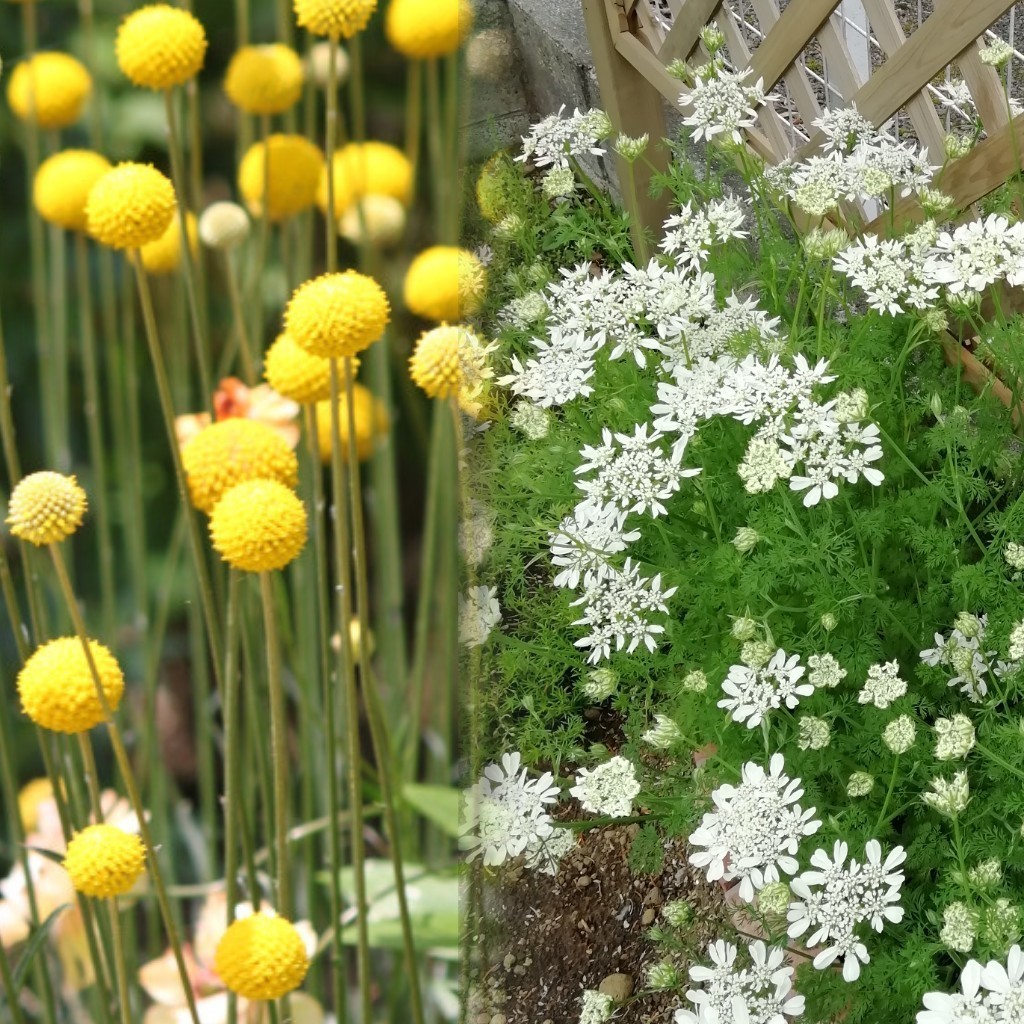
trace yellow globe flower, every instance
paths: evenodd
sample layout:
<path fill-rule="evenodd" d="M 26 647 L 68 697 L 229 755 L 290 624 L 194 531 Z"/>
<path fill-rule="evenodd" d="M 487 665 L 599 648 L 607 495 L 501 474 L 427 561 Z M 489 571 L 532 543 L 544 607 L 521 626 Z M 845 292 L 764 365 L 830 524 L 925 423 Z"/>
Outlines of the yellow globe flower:
<path fill-rule="evenodd" d="M 419 316 L 436 321 L 459 321 L 479 310 L 485 287 L 485 270 L 478 258 L 467 250 L 450 246 L 434 246 L 423 251 L 410 264 L 404 282 L 404 301 L 409 310 Z"/>
<path fill-rule="evenodd" d="M 173 186 L 168 178 L 152 166 L 130 162 L 119 164 L 98 179 L 90 191 L 86 206 L 88 232 L 100 242 L 115 249 L 130 249 L 139 248 L 160 238 L 175 218 L 177 203 Z"/>
<path fill-rule="evenodd" d="M 42 52 L 17 65 L 11 77 L 7 92 L 8 101 L 15 115 L 22 121 L 33 120 L 43 128 L 58 129 L 66 127 L 78 120 L 92 89 L 92 79 L 84 65 L 70 55 L 56 52 Z"/>
<path fill-rule="evenodd" d="M 207 47 L 206 33 L 201 23 L 188 11 L 165 4 L 152 4 L 130 13 L 119 26 L 115 44 L 116 57 L 121 70 L 134 85 L 155 90 L 165 90 L 184 83 L 195 76 L 203 66 Z"/>
<path fill-rule="evenodd" d="M 226 563 L 239 570 L 256 573 L 282 569 L 300 555 L 306 541 L 307 519 L 305 507 L 292 490 L 276 480 L 256 479 L 239 484 L 227 492 L 214 508 L 210 520 L 211 539 L 214 547 Z"/>
<path fill-rule="evenodd" d="M 298 25 L 317 35 L 346 38 L 350 38 L 365 28 L 377 7 L 377 0 L 293 0 Z"/>
<path fill-rule="evenodd" d="M 287 334 L 281 334 L 266 352 L 264 360 L 264 374 L 268 383 L 279 394 L 301 404 L 309 404 L 324 400 L 330 395 L 330 363 L 328 359 L 308 353 Z"/>
<path fill-rule="evenodd" d="M 473 26 L 473 9 L 470 0 L 391 0 L 386 13 L 385 28 L 388 40 L 395 49 L 410 59 L 431 59 L 451 54 L 459 48 L 468 36 Z"/>
<path fill-rule="evenodd" d="M 353 404 L 357 460 L 364 461 L 372 456 L 378 439 L 386 435 L 390 425 L 386 406 L 364 386 L 356 382 L 353 386 Z M 332 422 L 330 400 L 318 402 L 316 409 L 318 443 L 322 462 L 326 464 L 331 461 L 332 447 Z M 342 458 L 347 461 L 348 453 L 349 423 L 347 396 L 343 391 L 339 398 L 339 435 Z"/>
<path fill-rule="evenodd" d="M 390 307 L 384 291 L 374 279 L 353 270 L 347 270 L 341 273 L 326 274 L 306 282 L 295 290 L 285 310 L 285 329 L 306 352 L 326 358 L 352 356 L 365 349 L 380 337 L 390 318 Z"/>
<path fill-rule="evenodd" d="M 229 99 L 243 111 L 253 114 L 278 114 L 290 109 L 300 98 L 304 81 L 304 66 L 298 54 L 286 45 L 276 43 L 241 47 L 233 56 L 228 66 L 224 86 Z"/>
<path fill-rule="evenodd" d="M 412 192 L 412 166 L 405 154 L 395 146 L 377 141 L 370 141 L 362 144 L 351 143 L 336 151 L 331 166 L 334 179 L 335 207 L 339 214 L 361 197 L 371 195 L 391 197 L 408 206 Z M 316 198 L 317 204 L 323 213 L 327 213 L 327 169 L 325 165 L 320 178 Z"/>
<path fill-rule="evenodd" d="M 76 637 L 66 637 L 51 641 L 38 648 L 25 663 L 17 678 L 17 687 L 25 714 L 38 726 L 52 731 L 73 734 L 87 731 L 105 720 L 103 708 L 97 693 L 94 679 L 80 639 Z M 89 647 L 110 711 L 116 711 L 124 691 L 124 678 L 118 662 L 105 646 L 91 639 Z"/>
<path fill-rule="evenodd" d="M 389 196 L 371 194 L 355 202 L 339 217 L 338 232 L 355 246 L 365 241 L 377 246 L 385 247 L 397 244 L 404 234 L 406 219 L 405 207 L 396 199 Z"/>
<path fill-rule="evenodd" d="M 234 921 L 225 932 L 217 946 L 214 963 L 215 970 L 230 991 L 248 1000 L 271 1000 L 280 998 L 301 985 L 308 970 L 309 962 L 304 942 L 298 930 L 284 918 L 261 910 Z"/>
<path fill-rule="evenodd" d="M 478 336 L 467 327 L 443 325 L 423 333 L 418 340 L 409 362 L 411 378 L 429 397 L 445 399 L 478 389 L 490 372 L 487 366 L 487 348 Z"/>
<path fill-rule="evenodd" d="M 315 200 L 324 162 L 322 152 L 304 137 L 299 135 L 275 134 L 269 137 L 266 158 L 263 143 L 259 142 L 250 147 L 243 157 L 238 172 L 239 189 L 251 213 L 256 217 L 261 214 L 266 193 L 269 220 L 276 222 L 295 215 L 312 206 Z M 269 187 L 264 182 L 265 160 L 269 170 Z"/>
<path fill-rule="evenodd" d="M 234 202 L 220 201 L 212 204 L 205 209 L 199 218 L 198 231 L 203 243 L 209 247 L 224 251 L 232 250 L 243 244 L 250 232 L 250 217 L 243 208 Z"/>
<path fill-rule="evenodd" d="M 76 531 L 82 524 L 87 507 L 86 493 L 78 484 L 76 478 L 44 470 L 24 477 L 11 494 L 6 521 L 13 536 L 39 546 L 61 542 Z"/>
<path fill-rule="evenodd" d="M 109 161 L 100 154 L 89 150 L 69 149 L 51 156 L 39 166 L 33 184 L 34 205 L 42 218 L 69 231 L 85 232 L 86 227 L 86 203 L 91 188 L 111 167 Z"/>
<path fill-rule="evenodd" d="M 181 230 L 179 217 L 175 215 L 167 229 L 158 239 L 141 247 L 140 254 L 143 265 L 147 272 L 154 275 L 164 275 L 172 273 L 180 266 L 182 255 Z M 196 217 L 190 212 L 186 212 L 186 227 L 190 251 L 194 259 L 198 251 L 198 231 Z"/>
<path fill-rule="evenodd" d="M 139 836 L 110 824 L 94 824 L 75 834 L 68 844 L 63 863 L 75 890 L 91 897 L 104 898 L 122 895 L 130 891 L 144 870 L 146 857 L 144 844 Z"/>
<path fill-rule="evenodd" d="M 50 778 L 43 777 L 34 779 L 22 787 L 18 794 L 19 815 L 23 831 L 27 834 L 34 832 L 38 826 L 41 806 L 46 802 L 52 799 L 54 795 L 54 789 Z"/>
<path fill-rule="evenodd" d="M 243 482 L 261 478 L 278 481 L 288 488 L 295 488 L 298 477 L 297 457 L 282 436 L 265 422 L 241 417 L 232 417 L 211 424 L 194 436 L 182 449 L 182 460 L 193 505 L 209 514 L 228 490 Z"/>

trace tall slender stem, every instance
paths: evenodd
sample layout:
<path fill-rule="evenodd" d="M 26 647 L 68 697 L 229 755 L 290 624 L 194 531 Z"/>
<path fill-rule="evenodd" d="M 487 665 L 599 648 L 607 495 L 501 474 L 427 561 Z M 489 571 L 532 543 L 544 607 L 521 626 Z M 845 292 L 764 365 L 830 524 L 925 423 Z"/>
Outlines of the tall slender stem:
<path fill-rule="evenodd" d="M 113 935 L 115 970 L 122 1024 L 132 1024 L 132 1015 L 125 946 L 122 924 L 119 909 L 118 900 L 115 895 L 107 901 L 109 910 L 111 931 Z"/>
<path fill-rule="evenodd" d="M 410 60 L 407 64 L 407 89 L 405 139 L 405 152 L 411 168 L 411 183 L 410 206 L 415 202 L 418 178 L 423 130 L 423 63 L 418 60 Z"/>
<path fill-rule="evenodd" d="M 22 1013 L 8 959 L 6 948 L 0 943 L 0 977 L 11 1017 L 11 1024 L 25 1024 L 25 1019 Z"/>
<path fill-rule="evenodd" d="M 224 267 L 232 313 L 238 335 L 242 359 L 243 377 L 249 388 L 256 385 L 256 362 L 247 324 L 238 279 L 238 269 L 233 254 L 229 252 L 224 252 Z"/>
<path fill-rule="evenodd" d="M 332 35 L 328 42 L 328 62 L 325 105 L 325 149 L 327 161 L 327 202 L 325 242 L 325 253 L 326 269 L 328 273 L 334 272 L 337 265 L 337 231 L 338 215 L 335 199 L 335 179 L 334 164 L 338 130 L 338 83 L 337 79 L 338 45 L 338 36 Z"/>
<path fill-rule="evenodd" d="M 237 570 L 229 569 L 225 661 L 223 677 L 224 695 L 223 715 L 224 731 L 225 791 L 224 806 L 224 853 L 227 913 L 227 925 L 234 921 L 238 897 L 238 816 L 241 806 L 241 791 L 239 747 L 239 695 L 240 683 L 237 660 L 238 638 L 238 606 L 239 574 Z M 228 1024 L 237 1024 L 237 996 L 229 993 Z"/>

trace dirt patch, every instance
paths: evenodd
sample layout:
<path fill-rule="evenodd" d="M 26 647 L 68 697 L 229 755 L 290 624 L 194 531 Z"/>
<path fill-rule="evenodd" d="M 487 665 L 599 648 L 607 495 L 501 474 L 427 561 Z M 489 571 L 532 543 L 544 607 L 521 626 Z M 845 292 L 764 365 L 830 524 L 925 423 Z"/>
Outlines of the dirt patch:
<path fill-rule="evenodd" d="M 510 865 L 493 875 L 484 900 L 491 934 L 476 1001 L 467 1019 L 473 1024 L 577 1024 L 582 991 L 597 988 L 612 974 L 625 974 L 632 979 L 634 995 L 615 1017 L 617 1024 L 665 1024 L 680 1001 L 677 992 L 644 994 L 646 968 L 667 956 L 666 948 L 652 941 L 651 930 L 666 925 L 660 911 L 665 903 L 684 899 L 692 906 L 694 923 L 682 944 L 672 954 L 673 962 L 685 971 L 688 950 L 701 951 L 718 933 L 727 911 L 720 891 L 687 863 L 685 842 L 680 838 L 667 839 L 662 870 L 654 875 L 635 875 L 628 862 L 630 847 L 640 828 L 635 824 L 582 832 L 577 847 L 565 857 L 555 877 Z"/>

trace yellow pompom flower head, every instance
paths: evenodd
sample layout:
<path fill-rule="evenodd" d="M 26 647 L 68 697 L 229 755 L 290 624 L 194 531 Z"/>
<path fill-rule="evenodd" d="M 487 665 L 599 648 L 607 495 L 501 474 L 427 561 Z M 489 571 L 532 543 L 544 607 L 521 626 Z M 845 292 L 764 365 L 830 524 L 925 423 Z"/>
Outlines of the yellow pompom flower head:
<path fill-rule="evenodd" d="M 180 219 L 175 216 L 166 230 L 158 239 L 145 245 L 140 248 L 140 255 L 143 266 L 148 273 L 157 276 L 170 274 L 177 270 L 181 263 L 183 247 L 181 237 Z M 194 259 L 198 250 L 198 234 L 196 217 L 189 211 L 186 215 L 187 234 L 190 251 Z"/>
<path fill-rule="evenodd" d="M 443 325 L 421 334 L 410 360 L 410 373 L 413 380 L 429 397 L 445 399 L 455 396 L 467 411 L 472 411 L 472 403 L 480 396 L 485 380 L 492 375 L 486 357 L 492 346 L 486 346 L 475 333 L 466 327 Z"/>
<path fill-rule="evenodd" d="M 301 347 L 312 354 L 327 358 L 340 358 L 354 355 L 366 349 L 381 336 L 390 318 L 390 307 L 384 291 L 374 279 L 352 270 L 339 273 L 324 274 L 299 286 L 293 294 L 285 311 L 285 329 Z"/>
<path fill-rule="evenodd" d="M 107 720 L 81 640 L 77 637 L 66 637 L 51 641 L 38 648 L 25 663 L 16 680 L 24 712 L 37 725 L 48 730 L 69 734 L 84 732 Z M 118 663 L 107 647 L 91 639 L 89 647 L 107 705 L 112 712 L 119 706 L 124 690 L 124 677 Z"/>
<path fill-rule="evenodd" d="M 213 546 L 229 566 L 246 572 L 261 573 L 282 569 L 299 556 L 306 542 L 307 522 L 305 507 L 292 490 L 276 480 L 256 479 L 238 485 L 229 490 L 213 509 L 210 520 L 210 530 Z"/>
<path fill-rule="evenodd" d="M 281 334 L 266 352 L 264 360 L 264 372 L 267 382 L 279 394 L 301 404 L 309 404 L 326 400 L 330 392 L 330 363 L 328 359 L 311 354 L 297 344 L 289 334 Z M 353 361 L 353 371 L 357 368 L 359 362 L 356 357 Z"/>
<path fill-rule="evenodd" d="M 87 506 L 87 496 L 74 477 L 47 471 L 32 474 L 22 479 L 11 494 L 6 522 L 14 536 L 38 546 L 61 542 L 76 531 L 83 521 Z"/>
<path fill-rule="evenodd" d="M 298 25 L 309 30 L 312 34 L 337 38 L 350 38 L 365 28 L 377 7 L 377 0 L 293 0 Z"/>
<path fill-rule="evenodd" d="M 473 25 L 473 10 L 470 0 L 391 0 L 386 13 L 385 28 L 388 40 L 394 48 L 408 58 L 419 60 L 436 58 L 454 53 L 468 37 Z"/>
<path fill-rule="evenodd" d="M 232 922 L 217 945 L 214 962 L 216 972 L 230 991 L 248 1000 L 271 1000 L 280 998 L 301 985 L 307 973 L 309 962 L 305 944 L 298 930 L 287 919 L 265 911 L 258 911 Z"/>
<path fill-rule="evenodd" d="M 33 198 L 35 207 L 43 219 L 69 231 L 82 232 L 86 231 L 86 203 L 92 187 L 111 167 L 109 161 L 100 154 L 89 150 L 69 149 L 51 156 L 39 166 L 33 184 Z"/>
<path fill-rule="evenodd" d="M 8 101 L 15 115 L 22 121 L 33 121 L 45 129 L 59 129 L 69 126 L 79 119 L 92 89 L 92 79 L 84 65 L 70 55 L 56 52 L 42 52 L 17 65 L 11 77 L 7 91 Z"/>
<path fill-rule="evenodd" d="M 323 155 L 316 146 L 300 135 L 274 134 L 267 139 L 266 151 L 262 141 L 250 147 L 241 160 L 238 173 L 238 188 L 253 216 L 261 215 L 265 204 L 269 220 L 276 222 L 298 214 L 312 206 L 315 201 L 323 167 Z M 269 174 L 269 184 L 264 182 L 265 166 Z"/>
<path fill-rule="evenodd" d="M 195 76 L 203 66 L 207 47 L 207 38 L 202 24 L 188 11 L 165 4 L 155 4 L 140 8 L 127 16 L 119 27 L 115 44 L 118 65 L 127 78 L 137 86 L 162 91 L 184 83 Z"/>
<path fill-rule="evenodd" d="M 409 266 L 404 283 L 404 300 L 410 311 L 426 319 L 438 321 L 459 321 L 479 310 L 485 288 L 485 273 L 483 265 L 475 255 L 467 250 L 451 246 L 435 246 L 421 252 Z"/>
<path fill-rule="evenodd" d="M 176 214 L 177 203 L 173 186 L 167 177 L 150 165 L 126 162 L 118 165 L 97 180 L 89 194 L 86 209 L 88 231 L 96 240 L 114 249 L 136 249 L 159 239 L 169 227 Z"/>
<path fill-rule="evenodd" d="M 386 406 L 363 385 L 354 382 L 352 390 L 356 456 L 358 461 L 364 461 L 373 455 L 378 440 L 386 435 L 390 425 Z M 330 463 L 332 454 L 332 421 L 330 400 L 318 402 L 316 408 L 317 430 L 321 461 L 326 464 Z M 339 439 L 342 459 L 347 461 L 349 450 L 349 419 L 347 394 L 343 392 L 339 397 L 338 412 Z"/>
<path fill-rule="evenodd" d="M 298 477 L 298 462 L 295 454 L 281 435 L 269 425 L 257 420 L 241 417 L 233 417 L 213 423 L 199 432 L 182 449 L 182 461 L 192 502 L 201 511 L 211 513 L 226 492 L 240 483 L 260 478 L 277 481 L 288 488 L 295 488 Z"/>
<path fill-rule="evenodd" d="M 304 66 L 298 54 L 285 44 L 275 44 L 243 46 L 232 57 L 226 73 L 224 88 L 231 102 L 245 112 L 260 115 L 270 115 L 284 112 L 291 108 L 300 98 L 304 81 Z"/>
<path fill-rule="evenodd" d="M 335 208 L 340 214 L 360 198 L 371 195 L 390 197 L 407 206 L 412 194 L 413 175 L 411 162 L 399 148 L 376 140 L 363 143 L 350 143 L 335 152 L 330 164 L 334 180 Z M 321 212 L 327 213 L 327 168 L 325 164 L 319 183 L 316 200 Z"/>
<path fill-rule="evenodd" d="M 75 834 L 67 846 L 63 864 L 76 891 L 92 897 L 107 898 L 122 895 L 130 891 L 144 870 L 146 857 L 144 844 L 139 836 L 110 824 L 94 824 Z"/>

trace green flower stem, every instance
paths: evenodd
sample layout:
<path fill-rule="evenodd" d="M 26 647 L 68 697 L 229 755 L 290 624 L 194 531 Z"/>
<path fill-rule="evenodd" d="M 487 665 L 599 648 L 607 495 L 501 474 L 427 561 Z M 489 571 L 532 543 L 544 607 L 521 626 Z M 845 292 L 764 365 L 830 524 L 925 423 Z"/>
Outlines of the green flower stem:
<path fill-rule="evenodd" d="M 449 201 L 450 188 L 444 156 L 443 121 L 439 70 L 437 58 L 424 61 L 424 69 L 426 85 L 426 119 L 428 148 L 431 164 L 429 177 L 434 188 L 435 223 L 438 243 L 445 241 L 445 229 L 448 222 L 447 209 Z"/>
<path fill-rule="evenodd" d="M 332 35 L 328 39 L 329 54 L 328 61 L 325 103 L 325 150 L 327 162 L 326 182 L 327 186 L 327 212 L 325 216 L 325 253 L 326 269 L 328 273 L 333 273 L 337 267 L 337 212 L 335 192 L 334 155 L 338 145 L 338 124 L 339 120 L 338 105 L 338 36 Z"/>
<path fill-rule="evenodd" d="M 1 943 L 0 945 L 0 977 L 11 1017 L 11 1024 L 25 1024 L 25 1019 L 23 1015 L 15 988 L 13 975 L 12 975 L 6 949 Z"/>
<path fill-rule="evenodd" d="M 250 387 L 254 387 L 257 383 L 256 362 L 247 324 L 238 277 L 238 270 L 233 254 L 229 252 L 224 252 L 224 270 L 227 283 L 232 314 L 239 342 L 244 382 Z"/>
<path fill-rule="evenodd" d="M 409 60 L 406 69 L 407 82 L 405 134 L 405 152 L 411 168 L 411 185 L 410 206 L 415 203 L 421 153 L 421 147 L 423 132 L 423 63 L 418 60 Z"/>
<path fill-rule="evenodd" d="M 223 652 L 213 599 L 209 570 L 205 558 L 200 533 L 190 498 L 175 427 L 175 419 L 168 378 L 159 339 L 147 277 L 136 251 L 132 256 L 141 303 L 146 336 L 157 384 L 161 406 L 169 441 L 174 470 L 199 584 L 200 594 L 218 688 L 220 681 L 219 676 L 223 663 Z"/>
<path fill-rule="evenodd" d="M 102 425 L 100 389 L 89 275 L 88 249 L 85 236 L 77 231 L 74 242 L 81 342 L 84 374 L 85 408 L 89 452 L 93 481 L 92 502 L 96 510 L 98 552 L 103 630 L 104 637 L 113 640 L 116 628 L 116 587 L 111 523 L 107 491 L 108 484 L 105 449 Z"/>
<path fill-rule="evenodd" d="M 113 896 L 107 902 L 110 919 L 110 926 L 113 937 L 115 970 L 122 1024 L 132 1024 L 132 1014 L 131 1003 L 124 938 L 117 897 Z"/>
<path fill-rule="evenodd" d="M 371 1024 L 370 953 L 367 916 L 368 904 L 366 887 L 364 839 L 363 835 L 364 815 L 361 782 L 362 757 L 359 724 L 359 694 L 349 630 L 352 617 L 351 600 L 352 563 L 351 542 L 348 525 L 346 486 L 340 424 L 340 389 L 338 359 L 330 359 L 331 452 L 332 490 L 334 525 L 335 584 L 338 595 L 336 624 L 339 637 L 338 676 L 343 680 L 346 702 L 347 776 L 351 818 L 352 858 L 357 940 L 357 966 L 362 1024 Z"/>
<path fill-rule="evenodd" d="M 975 741 L 974 749 L 985 757 L 1019 779 L 1024 780 L 1024 771 L 1014 766 L 982 744 Z"/>
<path fill-rule="evenodd" d="M 369 650 L 369 611 L 370 595 L 365 524 L 362 503 L 360 469 L 357 448 L 352 362 L 350 357 L 344 359 L 344 379 L 347 411 L 349 488 L 348 496 L 351 508 L 356 592 L 361 641 L 359 645 L 359 669 L 375 753 L 378 779 L 384 810 L 385 823 L 391 839 L 390 854 L 393 866 L 410 994 L 413 1024 L 423 1024 L 424 1017 L 416 952 L 408 906 L 401 848 L 401 837 L 392 782 L 393 753 L 380 706 L 376 683 L 371 674 Z M 336 375 L 336 367 L 332 367 L 332 380 Z"/>
<path fill-rule="evenodd" d="M 181 241 L 181 265 L 186 288 L 187 299 L 202 393 L 201 399 L 202 407 L 213 414 L 213 386 L 209 347 L 200 310 L 197 276 L 187 230 L 188 190 L 182 142 L 173 91 L 169 89 L 164 91 L 165 110 L 168 132 L 173 184 L 178 201 L 176 214 L 178 219 Z"/>
<path fill-rule="evenodd" d="M 898 770 L 900 759 L 900 755 L 896 754 L 886 794 L 877 820 L 871 834 L 874 836 L 879 836 L 882 826 L 886 820 L 886 812 L 891 801 L 898 775 Z"/>
<path fill-rule="evenodd" d="M 50 544 L 49 549 L 64 601 L 79 639 L 95 685 L 97 699 L 103 712 L 108 734 L 132 808 L 138 820 L 140 836 L 144 844 L 151 878 L 168 940 L 171 946 L 193 1024 L 201 1024 L 178 933 L 150 832 L 145 810 L 120 730 L 108 701 L 94 660 L 86 626 L 73 591 L 61 549 L 58 544 Z"/>
<path fill-rule="evenodd" d="M 16 434 L 11 405 L 11 387 L 7 366 L 5 338 L 1 318 L 0 321 L 0 447 L 2 451 L 10 489 L 21 479 L 20 461 L 17 450 Z"/>
<path fill-rule="evenodd" d="M 52 320 L 51 329 L 52 359 L 48 362 L 42 375 L 51 384 L 53 405 L 52 414 L 53 420 L 52 425 L 56 443 L 54 466 L 61 472 L 71 472 L 71 458 L 69 442 L 68 357 L 68 341 L 66 237 L 62 227 L 48 224 L 50 266 L 48 276 Z"/>
<path fill-rule="evenodd" d="M 226 622 L 225 663 L 223 676 L 224 698 L 223 716 L 225 779 L 224 815 L 224 851 L 227 921 L 228 926 L 234 921 L 238 897 L 238 816 L 241 805 L 241 790 L 239 746 L 239 701 L 240 681 L 237 658 L 238 646 L 238 609 L 239 572 L 229 568 Z M 237 995 L 229 993 L 228 1024 L 237 1024 Z"/>

